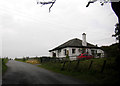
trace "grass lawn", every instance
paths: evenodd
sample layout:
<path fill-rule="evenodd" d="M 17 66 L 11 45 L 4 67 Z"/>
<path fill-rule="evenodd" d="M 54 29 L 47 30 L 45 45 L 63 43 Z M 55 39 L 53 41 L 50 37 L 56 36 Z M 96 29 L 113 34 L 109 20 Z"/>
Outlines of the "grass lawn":
<path fill-rule="evenodd" d="M 63 63 L 57 62 L 46 62 L 40 64 L 42 65 L 38 65 L 38 66 L 49 70 L 54 72 L 61 73 L 65 75 L 68 75 L 73 77 L 76 78 L 80 79 L 92 84 L 112 84 L 117 83 L 119 82 L 119 78 L 118 75 L 119 75 L 118 71 L 115 70 L 115 58 L 100 58 L 98 59 L 94 59 L 86 60 L 80 61 L 78 68 L 75 68 L 77 63 L 77 61 L 74 61 L 70 63 L 68 61 L 65 65 L 65 69 L 61 71 L 61 66 L 62 68 Z M 103 64 L 104 60 L 106 60 L 106 64 L 103 72 L 102 74 L 101 71 Z M 90 69 L 89 70 L 89 66 L 91 62 L 91 60 L 93 61 L 93 63 Z"/>

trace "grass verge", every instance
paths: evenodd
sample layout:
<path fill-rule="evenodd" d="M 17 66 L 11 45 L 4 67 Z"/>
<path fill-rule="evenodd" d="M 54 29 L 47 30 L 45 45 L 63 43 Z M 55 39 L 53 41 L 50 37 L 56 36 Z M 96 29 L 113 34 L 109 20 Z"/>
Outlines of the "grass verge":
<path fill-rule="evenodd" d="M 2 74 L 4 74 L 6 72 L 7 68 L 6 64 L 8 61 L 8 59 L 2 59 Z"/>
<path fill-rule="evenodd" d="M 57 62 L 47 62 L 43 63 L 40 65 L 38 65 L 38 66 L 49 70 L 55 72 L 70 76 L 71 76 L 78 79 L 86 81 L 87 83 L 94 84 L 112 84 L 119 83 L 119 73 L 115 68 L 115 58 L 98 58 L 100 59 L 95 59 L 81 61 L 78 68 L 76 69 L 75 67 L 77 63 L 78 62 L 74 61 L 71 63 L 67 62 L 69 63 L 66 63 L 65 68 L 62 72 L 61 70 L 61 66 L 62 68 L 63 63 Z M 102 74 L 101 71 L 103 64 L 104 60 L 106 60 L 107 61 L 103 72 Z M 93 63 L 91 67 L 91 69 L 88 69 L 90 64 L 91 60 L 93 61 Z"/>

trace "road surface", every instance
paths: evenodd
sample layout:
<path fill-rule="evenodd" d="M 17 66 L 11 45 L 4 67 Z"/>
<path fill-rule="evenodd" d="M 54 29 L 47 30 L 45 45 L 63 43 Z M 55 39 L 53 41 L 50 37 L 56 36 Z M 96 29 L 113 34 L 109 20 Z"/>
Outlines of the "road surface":
<path fill-rule="evenodd" d="M 38 67 L 34 65 L 22 62 L 14 61 L 15 60 L 11 60 L 7 63 L 8 69 L 7 71 L 2 78 L 2 84 L 86 84 L 84 83 L 83 82 L 83 81 L 78 80 L 71 77 L 56 73 L 52 72 L 42 68 Z"/>

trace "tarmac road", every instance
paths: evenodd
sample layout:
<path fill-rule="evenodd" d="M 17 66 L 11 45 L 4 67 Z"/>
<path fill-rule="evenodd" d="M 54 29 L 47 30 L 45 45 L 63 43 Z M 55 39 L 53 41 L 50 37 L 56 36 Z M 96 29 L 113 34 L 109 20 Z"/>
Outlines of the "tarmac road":
<path fill-rule="evenodd" d="M 7 63 L 8 69 L 7 71 L 2 78 L 2 82 L 3 86 L 5 84 L 86 84 L 84 83 L 83 82 L 83 81 L 78 80 L 71 77 L 56 73 L 52 72 L 42 68 L 38 67 L 34 65 L 22 62 L 14 61 L 15 60 L 11 60 Z"/>

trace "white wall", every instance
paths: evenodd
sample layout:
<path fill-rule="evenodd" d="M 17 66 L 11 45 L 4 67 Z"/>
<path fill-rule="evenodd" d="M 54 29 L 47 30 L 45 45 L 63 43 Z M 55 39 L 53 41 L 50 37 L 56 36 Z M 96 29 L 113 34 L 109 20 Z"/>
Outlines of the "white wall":
<path fill-rule="evenodd" d="M 67 47 L 69 48 L 65 48 L 61 49 L 61 53 L 60 51 L 58 56 L 58 50 L 57 50 L 50 52 L 50 57 L 52 57 L 52 52 L 56 53 L 56 57 L 63 58 L 61 57 L 66 57 L 64 50 L 65 50 L 65 49 L 69 51 L 69 55 L 70 59 L 75 60 L 76 60 L 76 56 L 77 56 L 83 52 L 78 50 L 81 48 L 73 48 Z M 75 53 L 73 55 L 72 50 L 73 49 L 75 49 Z"/>
<path fill-rule="evenodd" d="M 104 51 L 100 49 L 97 49 L 97 53 L 101 53 L 101 57 L 104 57 Z"/>
<path fill-rule="evenodd" d="M 76 60 L 75 59 L 77 58 L 75 57 L 82 53 L 81 49 L 83 48 L 73 48 L 67 47 L 69 48 L 65 48 L 61 49 L 61 53 L 60 51 L 58 55 L 58 50 L 57 50 L 50 52 L 50 57 L 52 57 L 52 52 L 56 53 L 56 57 L 61 58 L 66 57 L 64 50 L 65 50 L 65 49 L 69 51 L 69 55 L 70 59 Z M 104 57 L 104 51 L 100 49 L 90 49 L 89 48 L 85 51 L 89 53 L 88 54 L 92 55 L 92 54 L 91 50 L 94 50 L 94 53 L 101 53 L 101 57 Z M 72 50 L 73 49 L 75 49 L 75 53 L 73 55 Z M 97 55 L 94 56 L 97 58 Z"/>

